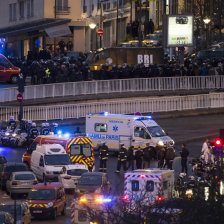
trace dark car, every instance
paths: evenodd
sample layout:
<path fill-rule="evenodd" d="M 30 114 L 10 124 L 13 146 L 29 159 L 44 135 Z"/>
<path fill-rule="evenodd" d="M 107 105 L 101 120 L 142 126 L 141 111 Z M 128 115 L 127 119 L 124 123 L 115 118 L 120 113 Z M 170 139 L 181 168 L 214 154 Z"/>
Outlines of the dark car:
<path fill-rule="evenodd" d="M 27 171 L 29 171 L 28 167 L 23 163 L 18 163 L 8 162 L 10 163 L 6 163 L 3 167 L 0 172 L 0 184 L 2 189 L 5 189 L 6 185 L 6 181 L 8 180 L 11 175 L 12 172 Z"/>
<path fill-rule="evenodd" d="M 6 212 L 0 212 L 0 223 L 3 224 L 14 224 L 14 220 L 12 215 L 10 213 Z"/>
<path fill-rule="evenodd" d="M 0 173 L 2 169 L 7 162 L 6 158 L 2 155 L 0 153 Z"/>
<path fill-rule="evenodd" d="M 92 192 L 105 194 L 109 194 L 111 189 L 111 187 L 107 174 L 99 172 L 88 172 L 90 173 L 86 173 L 82 174 L 77 186 L 77 193 L 92 193 Z"/>

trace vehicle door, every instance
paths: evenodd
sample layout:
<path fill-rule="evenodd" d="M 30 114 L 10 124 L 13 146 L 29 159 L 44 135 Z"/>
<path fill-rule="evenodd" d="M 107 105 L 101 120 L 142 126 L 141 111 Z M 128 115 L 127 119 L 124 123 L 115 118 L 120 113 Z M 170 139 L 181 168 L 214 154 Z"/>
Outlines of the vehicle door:
<path fill-rule="evenodd" d="M 57 212 L 58 213 L 62 212 L 64 207 L 63 198 L 63 189 L 61 186 L 58 190 L 57 188 L 56 198 L 56 202 Z"/>
<path fill-rule="evenodd" d="M 8 81 L 10 78 L 11 72 L 9 71 L 13 68 L 10 67 L 12 67 L 11 65 L 5 58 L 1 57 L 0 57 L 0 81 Z"/>
<path fill-rule="evenodd" d="M 133 132 L 134 130 L 132 144 L 135 147 L 144 147 L 146 143 L 150 143 L 151 141 L 151 137 L 148 133 L 144 127 L 139 126 L 135 126 Z"/>

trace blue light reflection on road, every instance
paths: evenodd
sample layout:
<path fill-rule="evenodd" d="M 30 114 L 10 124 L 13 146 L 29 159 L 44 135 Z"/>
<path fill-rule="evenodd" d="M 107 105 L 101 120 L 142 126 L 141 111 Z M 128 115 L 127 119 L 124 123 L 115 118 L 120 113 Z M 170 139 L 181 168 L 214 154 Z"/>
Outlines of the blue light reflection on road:
<path fill-rule="evenodd" d="M 1 154 L 8 160 L 6 161 L 13 162 L 19 162 L 21 161 L 22 163 L 22 156 L 25 151 L 25 149 L 19 148 L 15 148 L 0 146 L 0 154 Z M 18 159 L 19 158 L 21 159 Z"/>

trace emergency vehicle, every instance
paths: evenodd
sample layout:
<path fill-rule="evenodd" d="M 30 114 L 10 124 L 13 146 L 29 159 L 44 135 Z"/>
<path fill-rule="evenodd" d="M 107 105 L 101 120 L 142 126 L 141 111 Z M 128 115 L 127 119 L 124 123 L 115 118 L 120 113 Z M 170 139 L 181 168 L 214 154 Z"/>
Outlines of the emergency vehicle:
<path fill-rule="evenodd" d="M 102 195 L 92 194 L 85 194 L 78 199 L 73 201 L 71 205 L 71 224 L 80 224 L 101 223 L 111 223 L 109 219 L 108 214 L 104 211 L 108 210 L 104 208 L 108 206 L 113 206 L 113 199 L 110 197 L 103 197 Z M 95 214 L 97 214 L 97 217 L 94 217 Z M 90 210 L 92 211 L 90 215 Z M 97 219 L 101 218 L 100 219 L 100 220 Z"/>
<path fill-rule="evenodd" d="M 54 219 L 60 214 L 64 216 L 66 213 L 66 198 L 65 194 L 64 189 L 61 183 L 56 182 L 48 183 L 44 182 L 46 183 L 40 183 L 34 186 L 28 195 L 28 198 L 26 202 L 29 204 L 29 208 L 32 216 L 35 217 L 49 216 Z"/>
<path fill-rule="evenodd" d="M 88 166 L 89 170 L 92 171 L 95 169 L 94 160 L 95 162 L 94 153 L 94 152 L 91 138 L 87 137 L 72 137 L 70 138 L 65 136 L 55 135 L 48 135 L 46 136 L 38 136 L 33 142 L 24 154 L 22 159 L 24 163 L 25 163 L 30 167 L 31 154 L 36 149 L 38 145 L 47 144 L 59 144 L 63 146 L 67 153 L 70 157 L 72 162 L 75 163 L 82 164 Z"/>
<path fill-rule="evenodd" d="M 156 168 L 151 168 L 149 169 L 141 169 L 128 172 L 127 171 L 124 175 L 124 193 L 123 200 L 125 201 L 129 201 L 142 200 L 146 203 L 148 204 L 152 204 L 156 202 L 156 201 L 160 201 L 164 199 L 170 199 L 174 197 L 175 196 L 174 183 L 174 172 L 175 171 L 171 170 Z"/>
<path fill-rule="evenodd" d="M 145 147 L 147 143 L 154 147 L 158 145 L 160 146 L 164 146 L 167 144 L 174 144 L 174 142 L 158 124 L 153 120 L 151 116 L 139 116 L 131 115 L 115 114 L 111 114 L 107 112 L 99 112 L 101 113 L 90 114 L 86 116 L 86 135 L 92 139 L 94 148 L 98 149 L 102 141 L 105 141 L 110 150 L 115 151 L 119 150 L 119 145 L 123 144 L 128 147 L 132 145 L 136 148 L 140 146 L 141 147 Z"/>
<path fill-rule="evenodd" d="M 0 54 L 0 81 L 4 81 L 13 83 L 14 84 L 18 82 L 20 71 L 20 69 L 12 64 L 4 55 Z"/>

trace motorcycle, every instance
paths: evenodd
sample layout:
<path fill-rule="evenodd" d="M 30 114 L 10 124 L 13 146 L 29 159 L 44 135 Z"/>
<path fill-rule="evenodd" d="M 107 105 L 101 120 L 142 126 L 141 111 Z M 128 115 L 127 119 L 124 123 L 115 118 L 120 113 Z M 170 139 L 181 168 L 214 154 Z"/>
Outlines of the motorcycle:
<path fill-rule="evenodd" d="M 13 132 L 13 130 L 9 128 L 8 128 L 4 131 L 6 132 L 2 132 L 1 137 L 1 144 L 5 146 L 6 146 L 10 145 L 10 141 L 9 141 L 11 136 Z"/>
<path fill-rule="evenodd" d="M 17 147 L 21 147 L 24 146 L 27 141 L 28 134 L 27 134 L 25 130 L 17 129 L 11 136 L 9 142 L 10 140 L 10 145 Z"/>

